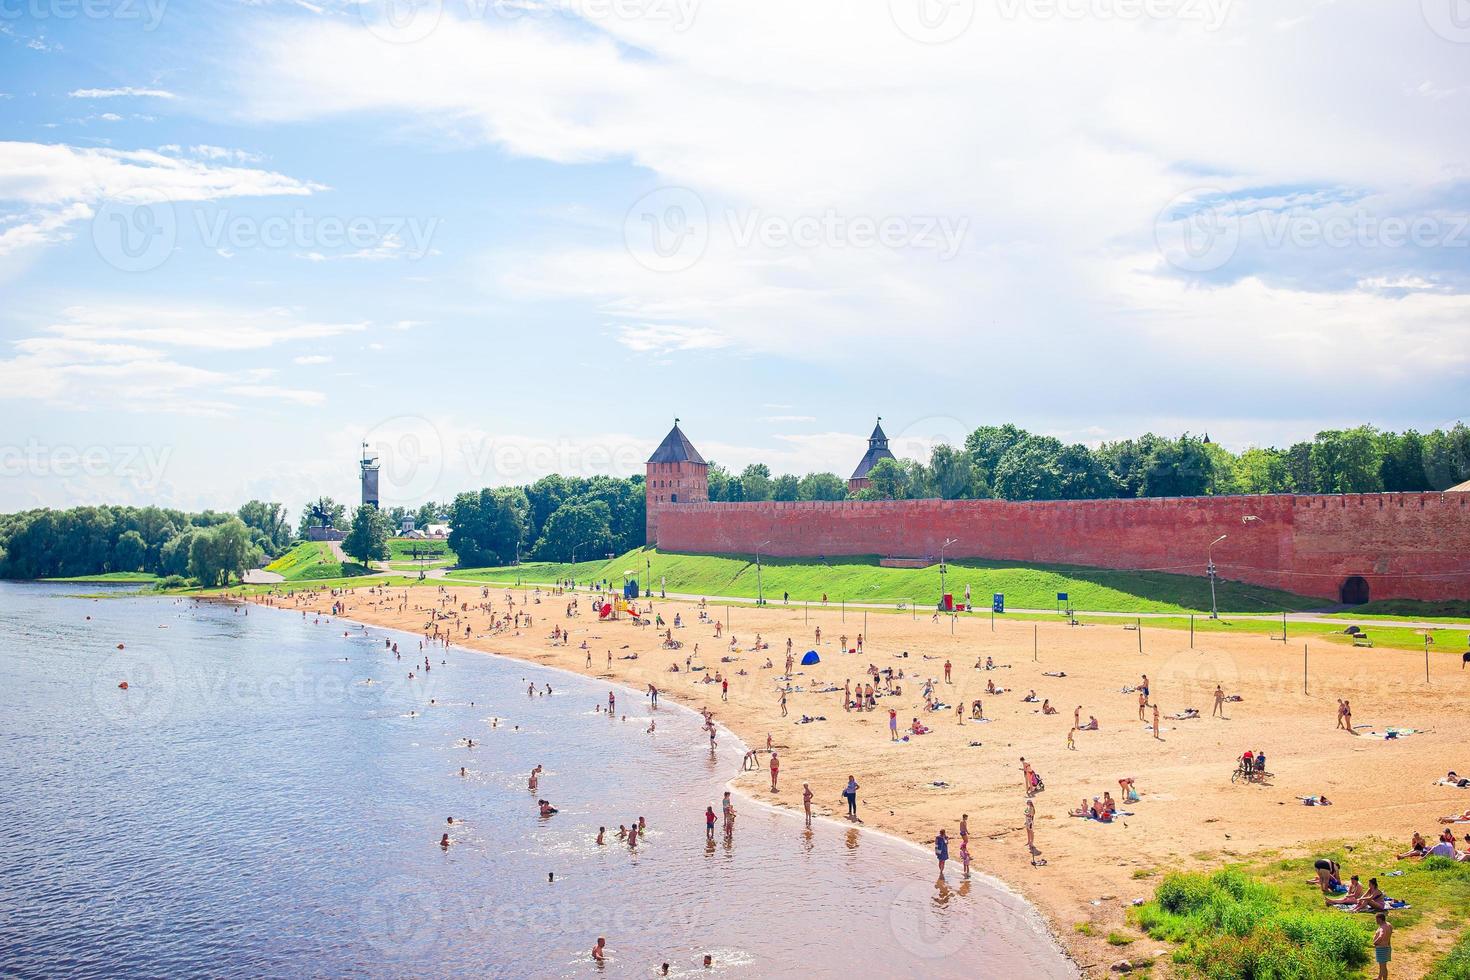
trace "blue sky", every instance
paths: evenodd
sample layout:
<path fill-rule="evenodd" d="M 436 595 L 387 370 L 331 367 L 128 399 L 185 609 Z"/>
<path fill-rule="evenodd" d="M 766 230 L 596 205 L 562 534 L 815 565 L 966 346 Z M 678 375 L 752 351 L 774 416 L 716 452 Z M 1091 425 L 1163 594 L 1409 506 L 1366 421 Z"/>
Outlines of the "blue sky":
<path fill-rule="evenodd" d="M 1205 432 L 1233 447 L 1291 441 L 1338 424 L 1430 428 L 1470 416 L 1470 2 L 1466 0 L 816 0 L 798 5 L 752 0 L 404 0 L 220 3 L 149 0 L 2 0 L 0 25 L 0 509 L 105 501 L 227 507 L 253 495 L 298 504 L 317 493 L 354 497 L 354 450 L 365 439 L 385 456 L 384 496 L 402 504 L 558 471 L 633 473 L 677 414 L 703 453 L 735 468 L 762 459 L 779 471 L 850 470 L 877 413 L 902 453 L 1002 420 L 1087 443 L 1152 431 Z"/>

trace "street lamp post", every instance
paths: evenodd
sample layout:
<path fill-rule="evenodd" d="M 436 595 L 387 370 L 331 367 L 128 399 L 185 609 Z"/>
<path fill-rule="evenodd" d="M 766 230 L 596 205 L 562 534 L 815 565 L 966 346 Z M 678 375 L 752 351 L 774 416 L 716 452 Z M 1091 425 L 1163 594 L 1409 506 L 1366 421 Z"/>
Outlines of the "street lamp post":
<path fill-rule="evenodd" d="M 757 606 L 764 606 L 762 576 L 760 556 L 760 549 L 771 542 L 767 540 L 757 545 L 755 552 L 756 557 L 758 588 Z"/>
<path fill-rule="evenodd" d="M 941 602 L 943 601 L 942 597 L 946 592 L 946 575 L 947 569 L 945 559 L 945 551 L 948 546 L 958 543 L 958 539 L 946 538 L 941 547 Z"/>
<path fill-rule="evenodd" d="M 1228 534 L 1222 534 L 1207 547 L 1207 574 L 1210 581 L 1212 610 L 1210 619 L 1219 620 L 1216 599 L 1215 581 L 1216 577 L 1216 568 L 1212 558 L 1212 547 L 1227 538 Z"/>

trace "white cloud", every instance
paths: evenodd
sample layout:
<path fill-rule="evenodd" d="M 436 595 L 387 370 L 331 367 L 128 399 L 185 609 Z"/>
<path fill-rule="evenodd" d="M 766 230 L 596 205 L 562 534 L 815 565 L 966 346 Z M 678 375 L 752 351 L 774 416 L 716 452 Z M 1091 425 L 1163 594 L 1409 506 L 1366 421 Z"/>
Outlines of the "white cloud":
<path fill-rule="evenodd" d="M 252 366 L 242 360 L 246 354 L 296 342 L 315 342 L 367 330 L 365 323 L 321 323 L 304 320 L 284 310 L 245 311 L 216 308 L 117 305 L 72 307 L 40 334 L 12 341 L 14 356 L 0 359 L 0 398 L 106 411 L 233 415 L 244 401 L 315 406 L 325 402 L 324 392 L 275 384 L 273 368 Z M 295 361 L 304 365 L 331 361 L 326 355 L 301 355 Z M 185 352 L 203 363 L 183 360 Z"/>
<path fill-rule="evenodd" d="M 68 339 L 94 341 L 127 341 L 220 351 L 259 350 L 285 343 L 332 338 L 368 330 L 367 322 L 325 323 L 299 320 L 287 311 L 275 310 L 260 312 L 188 307 L 150 306 L 117 303 L 104 306 L 77 305 L 63 310 L 63 318 L 48 326 L 49 332 Z"/>
<path fill-rule="evenodd" d="M 113 88 L 86 88 L 73 90 L 67 94 L 72 98 L 95 99 L 101 99 L 123 97 L 144 97 L 171 100 L 177 99 L 176 95 L 169 91 L 155 88 L 133 87 L 129 86 Z"/>
<path fill-rule="evenodd" d="M 333 362 L 333 357 L 326 355 L 304 355 L 293 358 L 293 363 L 304 366 L 322 365 Z"/>
<path fill-rule="evenodd" d="M 1383 213 L 1424 214 L 1455 200 L 1455 181 L 1470 177 L 1470 132 L 1445 92 L 1464 79 L 1463 51 L 1428 30 L 1417 8 L 1288 0 L 1262 7 L 1233 2 L 1219 31 L 1191 19 L 1058 18 L 978 4 L 974 26 L 946 45 L 916 44 L 895 27 L 891 4 L 817 0 L 794 5 L 757 1 L 700 6 L 685 31 L 655 17 L 607 16 L 588 25 L 568 18 L 466 19 L 446 7 L 436 29 L 412 44 L 393 44 L 337 19 L 269 24 L 239 70 L 246 113 L 260 120 L 294 121 L 373 112 L 521 156 L 566 163 L 629 162 L 649 175 L 596 221 L 569 220 L 554 246 L 492 257 L 499 289 L 522 300 L 574 298 L 598 307 L 622 345 L 655 356 L 722 348 L 801 359 L 901 363 L 956 380 L 1003 364 L 993 383 L 999 398 L 1025 399 L 1044 383 L 1080 406 L 1086 389 L 1120 390 L 1119 359 L 1142 344 L 1186 357 L 1200 330 L 1237 331 L 1229 309 L 1253 312 L 1257 343 L 1238 345 L 1195 393 L 1249 400 L 1244 382 L 1277 369 L 1282 357 L 1317 358 L 1321 341 L 1360 343 L 1357 354 L 1425 349 L 1420 386 L 1464 376 L 1464 360 L 1420 347 L 1422 339 L 1469 347 L 1456 301 L 1402 303 L 1371 283 L 1426 278 L 1448 293 L 1470 290 L 1464 269 L 1375 268 L 1386 261 L 1414 266 L 1437 258 L 1363 248 L 1266 250 L 1251 240 L 1217 278 L 1179 276 L 1154 249 L 1155 221 L 1175 197 L 1212 185 L 1251 201 L 1338 213 L 1355 194 Z M 671 270 L 646 268 L 623 239 L 635 201 L 660 187 L 684 187 L 694 196 L 701 254 Z M 917 247 L 872 247 L 822 231 L 811 246 L 791 242 L 791 231 L 833 212 L 845 220 L 969 222 L 953 259 Z M 1341 378 L 1311 369 L 1298 398 L 1336 397 Z M 1146 376 L 1128 397 L 1177 397 L 1174 380 Z M 1414 396 L 1406 371 L 1373 370 L 1397 386 L 1381 396 Z M 782 240 L 745 233 L 769 220 L 789 234 Z M 1282 87 L 1276 65 L 1294 64 L 1294 84 Z"/>
<path fill-rule="evenodd" d="M 9 213 L 0 217 L 25 229 L 6 242 L 0 237 L 0 255 L 23 245 L 66 240 L 70 235 L 65 226 L 92 217 L 97 209 L 111 202 L 122 206 L 176 202 L 198 202 L 250 196 L 306 196 L 324 187 L 266 170 L 229 166 L 215 166 L 147 150 L 128 151 L 0 140 L 0 209 L 9 206 Z"/>
<path fill-rule="evenodd" d="M 0 257 L 22 248 L 68 240 L 73 235 L 70 227 L 73 223 L 91 218 L 94 214 L 92 209 L 87 203 L 74 203 L 55 210 L 34 212 L 30 217 L 15 215 L 0 219 Z"/>

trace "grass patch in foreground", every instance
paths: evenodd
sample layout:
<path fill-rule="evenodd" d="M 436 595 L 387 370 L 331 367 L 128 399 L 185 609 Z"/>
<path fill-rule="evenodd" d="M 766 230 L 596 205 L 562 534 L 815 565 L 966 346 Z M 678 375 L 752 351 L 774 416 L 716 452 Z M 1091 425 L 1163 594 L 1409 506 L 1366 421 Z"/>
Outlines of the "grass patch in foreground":
<path fill-rule="evenodd" d="M 1215 980 L 1234 978 L 1299 978 L 1303 980 L 1335 980 L 1361 968 L 1368 960 L 1367 947 L 1372 935 L 1371 919 L 1288 901 L 1279 889 L 1231 867 L 1211 874 L 1172 873 L 1159 885 L 1154 898 L 1135 911 L 1136 922 L 1150 937 L 1178 944 L 1173 961 Z"/>
<path fill-rule="evenodd" d="M 158 581 L 159 577 L 152 573 L 134 571 L 132 572 L 114 572 L 68 577 L 52 578 L 41 580 L 49 582 L 104 583 L 152 583 Z"/>
<path fill-rule="evenodd" d="M 266 570 L 282 575 L 287 581 L 320 580 L 342 579 L 369 574 L 370 570 L 358 563 L 338 561 L 330 545 L 324 542 L 302 542 L 266 566 Z"/>
<path fill-rule="evenodd" d="M 1371 975 L 1372 916 L 1326 909 L 1312 878 L 1315 857 L 1330 857 L 1342 865 L 1344 876 L 1357 872 L 1363 881 L 1376 876 L 1388 896 L 1408 901 L 1410 908 L 1388 912 L 1394 932 L 1394 975 L 1426 975 L 1434 980 L 1470 980 L 1470 865 L 1436 857 L 1425 861 L 1397 861 L 1394 854 L 1403 847 L 1374 837 L 1351 844 L 1326 845 L 1310 856 L 1237 865 L 1210 874 L 1171 874 L 1160 883 L 1153 900 L 1131 912 L 1130 918 L 1151 937 L 1179 944 L 1172 957 L 1184 974 L 1222 980 L 1237 978 L 1333 978 Z"/>

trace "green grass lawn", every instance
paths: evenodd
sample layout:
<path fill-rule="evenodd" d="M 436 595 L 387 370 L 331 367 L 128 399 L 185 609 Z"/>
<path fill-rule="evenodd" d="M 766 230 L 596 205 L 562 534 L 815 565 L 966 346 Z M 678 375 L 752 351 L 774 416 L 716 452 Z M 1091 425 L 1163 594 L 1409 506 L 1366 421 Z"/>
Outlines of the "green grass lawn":
<path fill-rule="evenodd" d="M 1394 973 L 1406 976 L 1403 960 L 1410 958 L 1437 980 L 1467 980 L 1470 976 L 1470 865 L 1439 858 L 1422 861 L 1396 861 L 1394 855 L 1403 845 L 1372 838 L 1363 842 L 1325 846 L 1312 856 L 1234 865 L 1213 874 L 1171 873 L 1162 880 L 1152 900 L 1131 912 L 1130 920 L 1151 938 L 1177 944 L 1172 958 L 1183 974 L 1221 980 L 1241 978 L 1299 978 L 1307 980 L 1373 975 L 1370 951 L 1373 916 L 1328 910 L 1311 880 L 1316 856 L 1332 857 L 1340 863 L 1345 877 L 1357 872 L 1363 881 L 1376 876 L 1387 895 L 1407 901 L 1411 908 L 1389 912 L 1394 927 Z"/>
<path fill-rule="evenodd" d="M 159 581 L 159 576 L 152 573 L 142 572 L 113 572 L 80 576 L 44 579 L 43 581 L 54 582 L 105 583 L 111 582 L 124 583 L 151 583 Z"/>
<path fill-rule="evenodd" d="M 370 571 L 363 565 L 352 562 L 339 562 L 330 546 L 324 542 L 303 542 L 267 565 L 265 570 L 279 574 L 289 581 L 342 579 L 366 574 Z"/>
<path fill-rule="evenodd" d="M 976 606 L 988 608 L 992 593 L 1004 593 L 1008 607 L 1052 609 L 1058 592 L 1067 592 L 1074 608 L 1102 611 L 1179 612 L 1209 610 L 1209 584 L 1205 578 L 1154 572 L 1118 571 L 1076 566 L 1028 566 L 1015 563 L 966 559 L 949 562 L 947 587 L 960 598 L 968 583 Z M 751 556 L 694 555 L 638 549 L 608 561 L 596 560 L 576 564 L 533 563 L 495 568 L 454 570 L 450 578 L 494 582 L 547 582 L 571 576 L 579 581 L 606 578 L 620 584 L 624 571 L 633 571 L 644 585 L 645 560 L 651 565 L 651 582 L 656 591 L 663 576 L 670 592 L 752 598 L 757 596 L 757 570 Z M 831 602 L 911 602 L 929 608 L 940 598 L 940 574 L 937 566 L 919 569 L 883 568 L 874 555 L 814 561 L 810 559 L 762 559 L 760 577 L 767 600 L 789 592 L 793 601 L 818 601 L 825 592 Z M 1321 608 L 1321 600 L 1239 583 L 1218 583 L 1219 607 L 1240 613 Z"/>
<path fill-rule="evenodd" d="M 448 546 L 447 541 L 438 539 L 420 540 L 401 538 L 389 538 L 388 545 L 390 552 L 388 561 L 413 563 L 416 550 L 420 560 L 430 559 L 437 564 L 426 567 L 439 567 L 439 564 L 452 566 L 457 560 L 457 556 Z"/>

